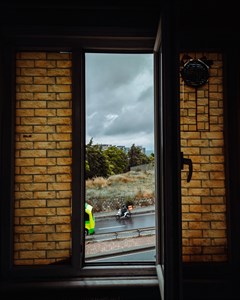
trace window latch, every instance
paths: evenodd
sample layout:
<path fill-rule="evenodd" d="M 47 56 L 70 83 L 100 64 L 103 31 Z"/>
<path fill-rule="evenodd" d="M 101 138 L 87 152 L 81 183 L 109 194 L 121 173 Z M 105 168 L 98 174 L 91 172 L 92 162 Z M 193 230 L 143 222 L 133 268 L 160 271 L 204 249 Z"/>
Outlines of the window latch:
<path fill-rule="evenodd" d="M 184 169 L 184 165 L 188 165 L 189 171 L 188 170 L 187 182 L 191 182 L 190 181 L 192 177 L 193 168 L 192 167 L 192 160 L 188 158 L 184 158 L 183 153 L 182 151 L 181 154 L 181 167 L 182 171 Z"/>

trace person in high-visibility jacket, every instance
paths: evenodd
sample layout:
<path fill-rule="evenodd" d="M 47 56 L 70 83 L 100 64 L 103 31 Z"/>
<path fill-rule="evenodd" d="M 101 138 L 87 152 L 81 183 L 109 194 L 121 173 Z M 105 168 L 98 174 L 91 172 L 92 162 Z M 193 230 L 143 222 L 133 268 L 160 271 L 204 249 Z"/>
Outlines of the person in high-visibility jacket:
<path fill-rule="evenodd" d="M 86 235 L 90 235 L 95 233 L 95 218 L 93 214 L 93 208 L 90 204 L 86 203 L 85 204 L 85 233 Z"/>

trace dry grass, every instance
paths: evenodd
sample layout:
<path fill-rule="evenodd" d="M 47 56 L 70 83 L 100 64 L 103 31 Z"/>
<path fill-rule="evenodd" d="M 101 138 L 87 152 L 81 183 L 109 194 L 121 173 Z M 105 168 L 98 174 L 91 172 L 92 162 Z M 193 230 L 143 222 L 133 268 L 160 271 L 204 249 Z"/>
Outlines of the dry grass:
<path fill-rule="evenodd" d="M 86 201 L 94 206 L 94 211 L 108 211 L 115 210 L 120 207 L 124 203 L 129 202 L 135 206 L 143 206 L 150 205 L 154 204 L 155 198 L 155 178 L 154 171 L 131 171 L 126 173 L 122 174 L 115 175 L 108 178 L 99 177 L 86 181 Z"/>

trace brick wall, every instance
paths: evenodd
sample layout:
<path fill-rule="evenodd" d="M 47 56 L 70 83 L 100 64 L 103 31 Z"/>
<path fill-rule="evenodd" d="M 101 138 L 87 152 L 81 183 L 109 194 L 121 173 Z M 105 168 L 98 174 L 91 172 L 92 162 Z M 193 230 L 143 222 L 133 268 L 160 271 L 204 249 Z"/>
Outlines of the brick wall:
<path fill-rule="evenodd" d="M 191 158 L 193 163 L 193 176 L 190 183 L 186 183 L 187 170 L 186 166 L 182 172 L 182 207 L 183 261 L 187 262 L 208 261 L 227 261 L 226 211 L 225 179 L 224 160 L 223 112 L 222 59 L 221 54 L 215 53 L 187 53 L 191 58 L 200 58 L 204 56 L 213 61 L 209 71 L 210 73 L 209 82 L 203 86 L 196 89 L 188 86 L 180 79 L 181 150 L 185 156 Z"/>
<path fill-rule="evenodd" d="M 17 53 L 16 62 L 16 140 L 15 163 L 15 194 L 14 261 L 16 265 L 47 264 L 69 257 L 71 252 L 71 155 L 72 144 L 71 129 L 71 54 L 35 52 Z M 207 84 L 197 89 L 186 86 L 181 79 L 180 83 L 181 149 L 186 157 L 190 157 L 193 162 L 193 177 L 190 183 L 186 183 L 186 166 L 182 173 L 182 208 L 183 258 L 184 262 L 211 261 L 227 261 L 227 251 L 224 154 L 223 119 L 222 64 L 222 55 L 215 53 L 189 53 L 190 56 L 199 58 L 204 55 L 213 60 L 213 64 L 210 68 L 210 78 Z"/>
<path fill-rule="evenodd" d="M 72 147 L 71 128 L 71 98 L 71 55 L 66 53 L 23 52 L 16 55 L 16 128 L 15 173 L 15 210 L 14 261 L 15 265 L 38 264 L 47 264 L 70 257 L 71 247 L 70 230 L 71 214 L 71 151 Z"/>

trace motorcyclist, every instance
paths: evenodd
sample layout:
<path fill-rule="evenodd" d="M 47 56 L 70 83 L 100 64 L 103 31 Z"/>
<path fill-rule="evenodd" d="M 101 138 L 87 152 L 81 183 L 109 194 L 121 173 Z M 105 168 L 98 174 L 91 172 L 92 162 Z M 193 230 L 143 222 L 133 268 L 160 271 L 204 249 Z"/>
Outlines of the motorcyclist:
<path fill-rule="evenodd" d="M 126 205 L 124 204 L 123 204 L 121 209 L 121 213 L 123 217 L 127 211 L 128 210 Z"/>

